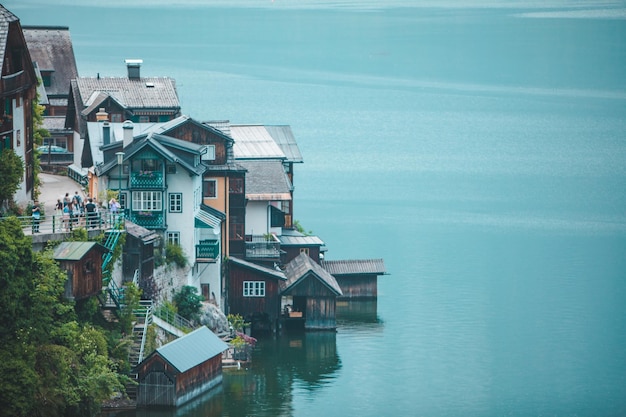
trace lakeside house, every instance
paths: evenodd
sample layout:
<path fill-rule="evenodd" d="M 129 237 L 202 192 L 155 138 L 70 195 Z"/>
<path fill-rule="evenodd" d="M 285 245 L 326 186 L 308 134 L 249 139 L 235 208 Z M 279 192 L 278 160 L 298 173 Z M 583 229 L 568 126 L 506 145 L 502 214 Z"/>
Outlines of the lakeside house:
<path fill-rule="evenodd" d="M 64 26 L 22 26 L 23 32 L 35 69 L 41 81 L 39 88 L 39 104 L 44 106 L 43 126 L 51 134 L 44 138 L 42 145 L 48 146 L 49 152 L 40 154 L 41 163 L 44 169 L 51 171 L 68 166 L 75 163 L 74 142 L 72 129 L 64 127 L 69 97 L 70 81 L 78 76 L 77 67 L 69 28 Z M 53 148 L 57 152 L 50 152 Z M 77 152 L 76 157 L 81 156 Z"/>
<path fill-rule="evenodd" d="M 200 328 L 158 348 L 144 360 L 136 366 L 135 371 L 138 375 L 138 381 L 137 406 L 178 406 L 207 391 L 222 382 L 222 352 L 228 349 L 227 345 L 205 326 Z"/>
<path fill-rule="evenodd" d="M 33 116 L 33 102 L 37 94 L 37 75 L 23 33 L 19 18 L 5 8 L 0 4 L 0 58 L 2 65 L 2 69 L 0 81 L 0 153 L 5 149 L 11 149 L 24 161 L 24 173 L 13 199 L 18 205 L 25 206 L 33 200 L 34 183 L 34 165 Z"/>

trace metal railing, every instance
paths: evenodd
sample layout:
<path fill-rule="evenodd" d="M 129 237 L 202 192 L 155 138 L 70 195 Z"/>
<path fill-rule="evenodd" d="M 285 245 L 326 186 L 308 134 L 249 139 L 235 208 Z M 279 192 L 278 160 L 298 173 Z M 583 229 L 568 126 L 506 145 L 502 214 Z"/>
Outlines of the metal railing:
<path fill-rule="evenodd" d="M 148 328 L 152 322 L 153 313 L 154 307 L 152 300 L 140 300 L 140 304 L 138 309 L 133 310 L 133 314 L 137 317 L 137 320 L 142 320 L 144 324 L 143 327 L 143 331 L 138 357 L 137 364 L 142 362 L 144 357 L 146 340 Z"/>
<path fill-rule="evenodd" d="M 106 230 L 113 228 L 121 215 L 109 212 L 108 210 L 103 210 L 90 217 L 88 212 L 76 217 L 65 217 L 59 214 L 48 214 L 42 215 L 38 221 L 31 216 L 10 216 L 0 217 L 0 221 L 13 217 L 17 218 L 20 222 L 24 233 L 30 235 L 34 233 L 38 233 L 42 234 L 49 233 L 68 233 L 79 228 Z"/>
<path fill-rule="evenodd" d="M 196 327 L 188 320 L 178 314 L 173 312 L 164 306 L 163 305 L 154 307 L 153 315 L 184 332 L 187 333 Z"/>

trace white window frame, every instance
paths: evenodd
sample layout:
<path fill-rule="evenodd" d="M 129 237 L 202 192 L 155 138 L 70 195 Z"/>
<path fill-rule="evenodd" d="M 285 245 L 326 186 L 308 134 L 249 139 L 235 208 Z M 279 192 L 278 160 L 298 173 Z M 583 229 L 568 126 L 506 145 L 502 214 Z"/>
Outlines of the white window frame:
<path fill-rule="evenodd" d="M 265 297 L 265 281 L 243 281 L 243 297 Z"/>
<path fill-rule="evenodd" d="M 161 191 L 133 191 L 132 196 L 132 207 L 133 211 L 162 211 L 162 204 L 163 204 Z"/>
<path fill-rule="evenodd" d="M 166 232 L 166 238 L 168 243 L 180 246 L 180 232 L 179 232 L 170 231 Z"/>
<path fill-rule="evenodd" d="M 202 155 L 202 160 L 205 161 L 212 161 L 216 159 L 215 154 L 215 145 L 206 145 L 207 152 Z"/>
<path fill-rule="evenodd" d="M 169 212 L 174 213 L 182 213 L 183 211 L 183 194 L 181 193 L 169 193 L 169 199 L 168 206 Z"/>

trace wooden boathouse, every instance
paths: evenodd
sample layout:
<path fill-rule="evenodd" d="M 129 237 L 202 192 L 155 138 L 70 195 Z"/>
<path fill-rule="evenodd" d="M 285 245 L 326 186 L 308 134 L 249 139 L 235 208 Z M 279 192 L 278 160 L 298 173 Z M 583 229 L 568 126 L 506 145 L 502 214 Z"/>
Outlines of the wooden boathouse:
<path fill-rule="evenodd" d="M 285 273 L 287 280 L 281 283 L 281 295 L 285 306 L 283 318 L 285 326 L 289 327 L 295 321 L 301 321 L 305 330 L 336 330 L 336 299 L 343 294 L 341 289 L 334 277 L 315 262 L 305 253 L 301 253 L 286 266 Z"/>
<path fill-rule="evenodd" d="M 107 251 L 105 247 L 95 242 L 62 242 L 54 251 L 53 258 L 60 263 L 60 268 L 66 271 L 68 276 L 65 286 L 65 298 L 78 300 L 99 294 L 102 290 L 103 283 L 102 266 L 103 261 L 102 258 L 103 253 Z"/>
<path fill-rule="evenodd" d="M 159 348 L 151 354 L 135 368 L 138 378 L 139 385 L 137 399 L 137 406 L 178 406 L 211 389 L 222 381 L 222 353 L 228 348 L 227 344 L 220 339 L 207 327 L 203 326 L 190 333 Z"/>
<path fill-rule="evenodd" d="M 387 274 L 386 273 L 383 259 L 367 259 L 365 260 L 321 260 L 320 265 L 335 278 L 341 289 L 343 294 L 339 299 L 374 299 L 378 297 L 377 286 L 377 282 L 378 276 Z"/>

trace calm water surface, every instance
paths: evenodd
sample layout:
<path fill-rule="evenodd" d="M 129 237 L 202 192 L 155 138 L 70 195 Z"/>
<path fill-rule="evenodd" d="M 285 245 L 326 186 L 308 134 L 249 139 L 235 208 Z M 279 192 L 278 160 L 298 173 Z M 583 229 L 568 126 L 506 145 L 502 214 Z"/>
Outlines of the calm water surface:
<path fill-rule="evenodd" d="M 223 386 L 178 410 L 140 410 L 122 416 L 334 416 L 339 415 L 492 416 L 626 416 L 626 64 L 626 4 L 617 1 L 600 10 L 593 2 L 576 2 L 576 9 L 565 9 L 566 2 L 507 2 L 508 8 L 494 8 L 502 2 L 483 2 L 486 8 L 461 9 L 454 1 L 442 9 L 415 7 L 400 9 L 392 5 L 433 5 L 426 2 L 279 2 L 233 2 L 231 7 L 210 7 L 187 2 L 177 7 L 123 7 L 112 1 L 102 8 L 66 0 L 54 8 L 40 1 L 4 2 L 26 24 L 70 25 L 81 76 L 125 75 L 124 58 L 144 58 L 143 74 L 176 78 L 184 112 L 198 119 L 291 124 L 306 161 L 295 170 L 295 218 L 327 242 L 329 259 L 384 258 L 390 275 L 380 278 L 378 302 L 340 304 L 338 331 L 260 340 L 251 369 L 225 373 Z"/>

